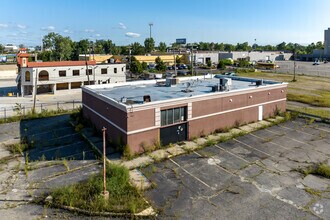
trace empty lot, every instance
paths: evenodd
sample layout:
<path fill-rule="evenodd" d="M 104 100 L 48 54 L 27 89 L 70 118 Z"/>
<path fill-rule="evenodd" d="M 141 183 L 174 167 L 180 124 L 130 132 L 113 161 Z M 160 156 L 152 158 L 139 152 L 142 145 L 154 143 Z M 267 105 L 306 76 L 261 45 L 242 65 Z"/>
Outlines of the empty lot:
<path fill-rule="evenodd" d="M 311 175 L 305 176 L 297 170 L 303 169 L 315 163 L 326 163 L 330 166 L 330 125 L 321 123 L 308 123 L 303 119 L 299 119 L 265 129 L 257 131 L 235 139 L 185 155 L 180 156 L 146 167 L 141 170 L 154 184 L 154 188 L 145 192 L 145 196 L 150 200 L 153 205 L 160 210 L 160 218 L 199 219 L 321 219 L 330 219 L 330 180 L 319 176 Z"/>

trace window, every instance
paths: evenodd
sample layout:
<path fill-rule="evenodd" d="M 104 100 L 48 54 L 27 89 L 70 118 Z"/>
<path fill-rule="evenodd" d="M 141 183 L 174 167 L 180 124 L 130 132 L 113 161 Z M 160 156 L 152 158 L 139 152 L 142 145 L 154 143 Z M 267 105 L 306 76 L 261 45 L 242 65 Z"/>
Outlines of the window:
<path fill-rule="evenodd" d="M 39 73 L 39 81 L 48 81 L 49 79 L 49 73 L 47 71 L 43 70 Z"/>
<path fill-rule="evenodd" d="M 73 70 L 72 75 L 75 76 L 79 76 L 80 75 L 80 71 L 78 70 Z"/>
<path fill-rule="evenodd" d="M 31 72 L 27 71 L 25 73 L 25 80 L 26 82 L 30 82 L 30 76 L 31 78 L 30 74 L 30 73 Z"/>
<path fill-rule="evenodd" d="M 60 70 L 59 73 L 60 78 L 61 77 L 65 77 L 66 75 L 66 71 L 64 70 Z"/>
<path fill-rule="evenodd" d="M 124 67 L 122 67 L 122 72 L 124 72 Z"/>
<path fill-rule="evenodd" d="M 168 125 L 176 123 L 178 123 L 182 122 L 186 120 L 186 107 L 178 107 L 180 108 L 176 108 L 164 110 L 161 111 L 161 126 Z"/>
<path fill-rule="evenodd" d="M 102 68 L 101 70 L 101 74 L 107 74 L 107 68 Z"/>
<path fill-rule="evenodd" d="M 114 73 L 117 73 L 117 68 L 114 68 Z"/>
<path fill-rule="evenodd" d="M 86 69 L 86 75 L 92 75 L 92 69 Z"/>

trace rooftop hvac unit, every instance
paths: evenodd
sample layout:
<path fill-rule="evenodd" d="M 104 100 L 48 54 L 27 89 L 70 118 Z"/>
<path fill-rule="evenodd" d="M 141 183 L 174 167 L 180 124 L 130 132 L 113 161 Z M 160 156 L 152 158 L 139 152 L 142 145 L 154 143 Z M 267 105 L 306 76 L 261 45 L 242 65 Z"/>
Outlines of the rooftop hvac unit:
<path fill-rule="evenodd" d="M 169 87 L 170 87 L 177 84 L 177 79 L 175 78 L 166 78 L 166 86 Z"/>
<path fill-rule="evenodd" d="M 123 103 L 126 103 L 127 102 L 127 98 L 123 96 L 121 99 L 122 104 Z"/>
<path fill-rule="evenodd" d="M 221 78 L 220 77 L 219 82 L 221 86 L 225 86 L 227 84 L 228 80 L 227 78 Z"/>

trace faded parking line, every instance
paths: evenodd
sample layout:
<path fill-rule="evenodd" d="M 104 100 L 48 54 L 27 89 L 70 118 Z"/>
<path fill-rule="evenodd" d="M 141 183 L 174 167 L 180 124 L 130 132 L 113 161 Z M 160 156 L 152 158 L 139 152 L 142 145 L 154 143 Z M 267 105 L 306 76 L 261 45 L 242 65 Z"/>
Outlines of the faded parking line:
<path fill-rule="evenodd" d="M 218 147 L 217 148 L 226 152 L 244 161 L 245 162 L 250 163 L 250 162 L 243 158 L 229 151 L 228 151 L 225 149 L 219 146 L 219 144 L 215 145 L 214 146 L 214 147 Z"/>
<path fill-rule="evenodd" d="M 228 173 L 232 175 L 236 175 L 235 174 L 218 165 L 219 164 L 215 164 L 215 165 L 223 170 Z M 204 157 L 202 155 L 194 151 L 195 154 L 201 157 Z M 215 158 L 211 157 L 209 158 L 213 158 L 213 159 Z"/>
<path fill-rule="evenodd" d="M 305 132 L 294 129 L 287 127 L 286 127 L 282 125 L 278 125 L 278 126 L 288 130 L 290 130 L 302 133 L 308 135 L 312 136 L 314 135 Z"/>
<path fill-rule="evenodd" d="M 209 188 L 211 188 L 211 189 L 213 188 L 206 183 L 200 179 L 189 172 L 184 168 L 174 161 L 173 159 L 169 158 L 170 161 L 180 168 L 189 175 L 191 176 L 201 183 Z"/>
<path fill-rule="evenodd" d="M 278 146 L 284 149 L 289 151 L 294 152 L 294 151 L 279 144 L 271 141 L 268 142 L 268 143 Z M 254 134 L 250 133 L 249 135 L 250 135 L 257 138 L 265 141 L 266 139 L 260 137 Z"/>
<path fill-rule="evenodd" d="M 250 145 L 240 141 L 235 138 L 233 140 L 246 146 L 260 152 L 270 157 L 275 158 L 275 157 L 261 150 L 255 148 L 251 146 Z"/>

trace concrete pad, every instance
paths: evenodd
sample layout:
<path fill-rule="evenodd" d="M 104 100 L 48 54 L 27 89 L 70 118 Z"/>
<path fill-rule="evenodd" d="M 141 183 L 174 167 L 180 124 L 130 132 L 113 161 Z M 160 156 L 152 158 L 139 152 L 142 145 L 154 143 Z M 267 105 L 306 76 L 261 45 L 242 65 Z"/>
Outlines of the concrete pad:
<path fill-rule="evenodd" d="M 263 172 L 263 169 L 258 166 L 259 165 L 253 164 L 249 166 L 247 166 L 247 167 L 243 169 L 238 172 L 238 175 L 243 177 L 246 178 L 254 178 L 259 175 Z"/>
<path fill-rule="evenodd" d="M 167 152 L 173 156 L 178 156 L 176 155 L 184 154 L 185 152 L 180 146 L 176 145 L 176 146 L 171 147 L 166 150 Z"/>
<path fill-rule="evenodd" d="M 11 156 L 11 152 L 4 147 L 5 146 L 0 146 L 0 159 L 4 159 L 3 158 Z"/>
<path fill-rule="evenodd" d="M 252 127 L 248 125 L 244 125 L 244 126 L 239 127 L 239 129 L 245 132 L 249 133 L 254 131 L 255 129 Z"/>
<path fill-rule="evenodd" d="M 129 170 L 129 175 L 130 183 L 137 188 L 141 190 L 145 190 L 151 187 L 151 183 L 139 170 L 135 169 L 130 171 Z"/>
<path fill-rule="evenodd" d="M 193 142 L 185 142 L 185 145 L 182 146 L 184 150 L 189 151 L 193 151 L 199 148 L 199 145 Z"/>
<path fill-rule="evenodd" d="M 207 141 L 207 139 L 203 138 L 198 138 L 194 141 L 198 144 L 196 145 L 200 145 L 200 146 L 206 143 Z"/>
<path fill-rule="evenodd" d="M 135 164 L 131 161 L 125 161 L 120 164 L 130 170 L 131 169 L 135 168 Z"/>
<path fill-rule="evenodd" d="M 263 127 L 264 125 L 263 124 L 259 122 L 254 122 L 256 123 L 251 123 L 247 125 L 255 129 L 256 130 L 257 130 Z"/>
<path fill-rule="evenodd" d="M 303 207 L 309 204 L 309 202 L 314 198 L 308 194 L 304 189 L 300 189 L 295 186 L 289 186 L 291 187 L 287 187 L 278 192 L 277 195 L 278 195 L 283 198 L 290 201 L 294 204 L 298 206 Z"/>
<path fill-rule="evenodd" d="M 219 136 L 217 135 L 209 135 L 207 138 L 210 140 L 215 140 L 215 141 L 219 140 Z"/>
<path fill-rule="evenodd" d="M 141 156 L 143 157 L 139 157 L 132 160 L 130 161 L 134 164 L 134 168 L 143 167 L 141 166 L 146 166 L 151 163 L 155 162 L 154 161 L 150 156 Z"/>
<path fill-rule="evenodd" d="M 232 135 L 236 135 L 242 133 L 242 130 L 235 128 L 232 129 L 228 132 Z"/>
<path fill-rule="evenodd" d="M 273 124 L 271 122 L 264 120 L 260 121 L 258 123 L 264 126 L 270 126 Z"/>
<path fill-rule="evenodd" d="M 271 123 L 275 123 L 276 121 L 276 119 L 274 118 L 267 118 L 266 120 Z"/>
<path fill-rule="evenodd" d="M 170 154 L 164 149 L 159 149 L 161 150 L 157 150 L 149 154 L 149 155 L 155 162 L 168 158 Z"/>
<path fill-rule="evenodd" d="M 328 198 L 321 198 L 310 205 L 309 208 L 311 211 L 319 216 L 323 219 L 330 219 L 330 208 L 329 210 L 330 204 L 330 199 Z"/>
<path fill-rule="evenodd" d="M 312 189 L 317 190 L 326 190 L 330 184 L 330 180 L 328 179 L 323 178 L 313 175 L 309 174 L 311 175 L 307 175 L 303 180 L 302 183 L 306 186 Z"/>

